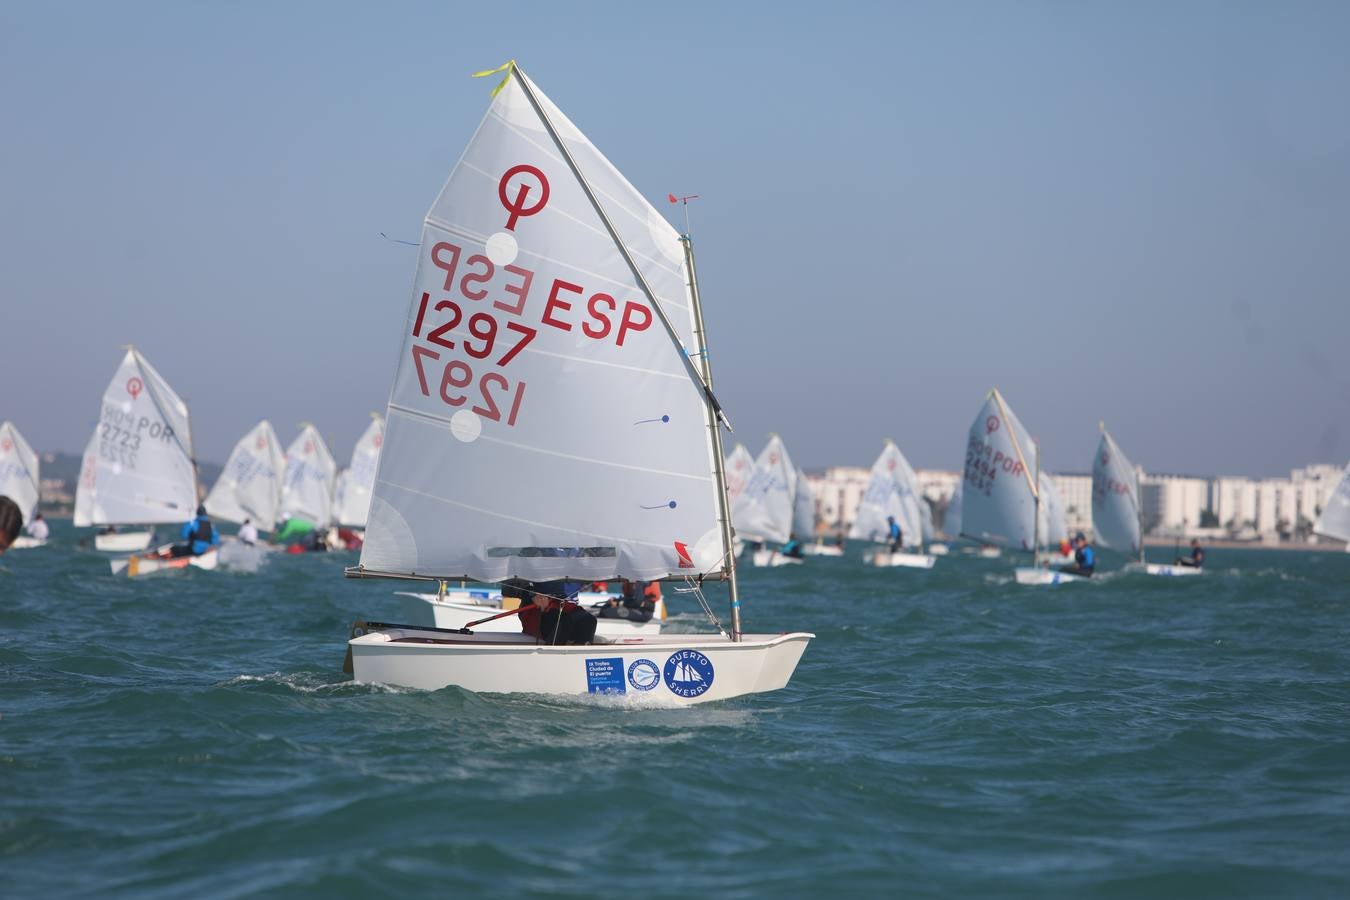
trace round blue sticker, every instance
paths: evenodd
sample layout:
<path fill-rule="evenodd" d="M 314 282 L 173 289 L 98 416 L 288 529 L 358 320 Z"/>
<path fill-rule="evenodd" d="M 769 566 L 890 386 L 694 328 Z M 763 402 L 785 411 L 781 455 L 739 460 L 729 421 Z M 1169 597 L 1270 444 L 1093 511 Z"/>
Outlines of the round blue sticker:
<path fill-rule="evenodd" d="M 666 686 L 676 695 L 687 698 L 697 697 L 709 690 L 714 680 L 714 669 L 711 661 L 707 656 L 696 650 L 680 650 L 670 656 L 665 664 L 663 673 Z"/>
<path fill-rule="evenodd" d="M 646 659 L 638 659 L 629 666 L 627 672 L 627 677 L 630 684 L 637 691 L 648 691 L 653 689 L 661 682 L 661 674 L 659 668 L 653 661 Z"/>

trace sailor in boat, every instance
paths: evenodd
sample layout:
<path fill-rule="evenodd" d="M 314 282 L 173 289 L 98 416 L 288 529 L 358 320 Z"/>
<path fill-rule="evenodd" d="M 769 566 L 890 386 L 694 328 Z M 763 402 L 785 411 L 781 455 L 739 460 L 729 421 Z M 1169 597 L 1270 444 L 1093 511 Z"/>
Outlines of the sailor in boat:
<path fill-rule="evenodd" d="M 36 513 L 32 521 L 25 529 L 28 535 L 39 541 L 45 541 L 49 536 L 49 526 L 41 513 Z"/>
<path fill-rule="evenodd" d="M 97 534 L 103 535 L 114 534 L 118 533 L 116 525 L 110 524 L 100 530 Z"/>
<path fill-rule="evenodd" d="M 1190 545 L 1191 551 L 1189 558 L 1183 557 L 1177 557 L 1175 561 L 1175 565 L 1193 568 L 1203 568 L 1205 557 L 1205 553 L 1198 540 L 1193 538 Z"/>
<path fill-rule="evenodd" d="M 237 537 L 244 544 L 251 546 L 257 543 L 259 535 L 256 525 L 251 522 L 251 518 L 246 518 L 239 529 Z"/>
<path fill-rule="evenodd" d="M 659 582 L 637 582 L 624 580 L 621 597 L 612 599 L 598 611 L 599 618 L 625 619 L 639 623 L 650 621 L 654 614 L 657 602 L 660 598 Z"/>
<path fill-rule="evenodd" d="M 893 516 L 887 516 L 888 530 L 888 537 L 890 541 L 890 552 L 895 553 L 900 552 L 903 544 L 903 536 L 901 527 Z"/>
<path fill-rule="evenodd" d="M 782 544 L 779 550 L 780 554 L 786 557 L 797 558 L 803 558 L 804 554 L 801 544 L 796 537 L 795 533 L 791 533 L 788 540 Z"/>
<path fill-rule="evenodd" d="M 534 637 L 542 643 L 558 645 L 567 644 L 590 644 L 594 636 L 598 621 L 564 593 L 566 582 L 558 581 L 535 584 L 530 582 L 503 583 L 502 594 L 504 599 L 514 598 L 521 602 L 518 614 L 523 633 Z"/>
<path fill-rule="evenodd" d="M 1086 577 L 1092 577 L 1095 567 L 1095 551 L 1088 543 L 1084 534 L 1080 531 L 1076 536 L 1074 542 L 1075 549 L 1074 553 L 1075 565 L 1059 567 L 1059 572 Z"/>
<path fill-rule="evenodd" d="M 0 555 L 20 536 L 23 527 L 22 513 L 17 504 L 7 496 L 0 495 Z"/>
<path fill-rule="evenodd" d="M 196 517 L 182 527 L 180 535 L 184 543 L 171 546 L 168 555 L 172 558 L 201 555 L 220 545 L 220 536 L 208 516 L 204 506 L 198 506 Z"/>

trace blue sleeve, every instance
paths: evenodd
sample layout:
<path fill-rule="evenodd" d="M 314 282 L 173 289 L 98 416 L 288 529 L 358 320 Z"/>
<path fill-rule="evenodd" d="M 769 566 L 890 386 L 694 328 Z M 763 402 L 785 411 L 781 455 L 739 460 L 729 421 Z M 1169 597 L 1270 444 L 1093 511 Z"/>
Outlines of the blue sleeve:
<path fill-rule="evenodd" d="M 190 521 L 182 526 L 180 530 L 180 537 L 185 540 L 190 539 L 194 531 L 193 526 L 193 522 Z"/>

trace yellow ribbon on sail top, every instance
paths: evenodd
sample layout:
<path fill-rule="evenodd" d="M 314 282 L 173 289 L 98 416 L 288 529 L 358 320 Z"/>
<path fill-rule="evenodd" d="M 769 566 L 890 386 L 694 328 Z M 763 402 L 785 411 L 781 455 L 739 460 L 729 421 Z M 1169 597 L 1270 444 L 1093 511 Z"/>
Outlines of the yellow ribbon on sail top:
<path fill-rule="evenodd" d="M 502 89 L 509 81 L 516 64 L 516 60 L 512 59 L 502 65 L 492 69 L 480 71 L 473 73 L 471 77 L 478 78 L 491 76 L 505 71 L 506 75 L 492 90 L 490 96 L 494 99 Z"/>

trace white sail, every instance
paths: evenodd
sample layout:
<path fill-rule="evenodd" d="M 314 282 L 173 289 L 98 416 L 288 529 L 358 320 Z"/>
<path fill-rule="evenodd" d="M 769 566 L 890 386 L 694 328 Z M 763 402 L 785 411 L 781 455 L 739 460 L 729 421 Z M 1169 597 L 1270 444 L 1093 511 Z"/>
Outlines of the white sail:
<path fill-rule="evenodd" d="M 915 492 L 915 499 L 917 508 L 922 542 L 926 545 L 934 540 L 936 536 L 931 506 L 921 493 Z"/>
<path fill-rule="evenodd" d="M 206 510 L 212 517 L 239 523 L 249 518 L 262 531 L 273 531 L 280 510 L 285 462 L 285 456 L 270 422 L 263 420 L 243 436 L 235 446 L 205 501 Z"/>
<path fill-rule="evenodd" d="M 683 246 L 675 230 L 543 94 L 516 69 L 502 87 L 425 220 L 416 277 L 401 346 L 360 565 L 368 570 L 481 579 L 651 579 L 722 569 L 726 554 L 718 521 L 712 442 L 701 384 L 688 353 L 694 325 Z M 528 85 L 609 219 L 608 225 L 554 140 L 524 85 Z M 630 269 L 610 226 L 635 260 Z"/>
<path fill-rule="evenodd" d="M 1103 425 L 1098 449 L 1094 458 L 1092 474 L 1092 518 L 1096 541 L 1105 547 L 1133 555 L 1138 553 L 1141 546 L 1138 473 L 1134 466 L 1111 437 Z"/>
<path fill-rule="evenodd" d="M 17 504 L 25 524 L 30 523 L 39 498 L 39 459 L 25 439 L 11 422 L 0 423 L 0 496 L 7 496 Z"/>
<path fill-rule="evenodd" d="M 792 530 L 800 542 L 810 541 L 816 533 L 816 496 L 814 490 L 808 481 L 805 472 L 800 468 L 796 468 L 796 484 Z"/>
<path fill-rule="evenodd" d="M 1037 449 L 1029 434 L 1012 412 L 997 390 L 991 390 L 970 428 L 963 476 L 964 480 L 961 519 L 962 534 L 980 542 L 1029 551 L 1034 549 Z"/>
<path fill-rule="evenodd" d="M 88 527 L 94 524 L 94 510 L 96 503 L 97 485 L 96 481 L 99 449 L 99 437 L 97 429 L 87 444 L 82 456 L 81 468 L 77 483 L 73 516 L 73 524 L 78 527 Z"/>
<path fill-rule="evenodd" d="M 849 539 L 887 542 L 889 533 L 888 517 L 894 517 L 901 530 L 903 544 L 907 547 L 920 547 L 924 537 L 917 493 L 917 477 L 904 455 L 892 441 L 887 440 L 880 455 L 875 461 L 849 533 Z"/>
<path fill-rule="evenodd" d="M 335 461 L 318 431 L 313 425 L 305 424 L 300 433 L 287 449 L 281 506 L 281 515 L 306 520 L 320 528 L 331 524 L 333 491 L 337 469 Z"/>
<path fill-rule="evenodd" d="M 726 457 L 724 468 L 728 499 L 729 503 L 734 504 L 746 485 L 754 467 L 754 460 L 742 443 L 737 443 L 730 454 Z"/>
<path fill-rule="evenodd" d="M 337 524 L 361 528 L 366 527 L 372 489 L 384 436 L 384 418 L 375 413 L 370 424 L 355 445 L 349 466 L 340 474 L 335 492 L 335 507 L 334 518 Z"/>
<path fill-rule="evenodd" d="M 1313 529 L 1319 534 L 1350 543 L 1350 465 L 1347 465 L 1345 472 L 1335 491 L 1328 501 Z"/>
<path fill-rule="evenodd" d="M 949 537 L 958 537 L 961 533 L 961 520 L 963 497 L 963 479 L 956 483 L 954 491 L 948 503 L 943 522 L 943 533 Z"/>
<path fill-rule="evenodd" d="M 744 540 L 777 543 L 785 542 L 791 534 L 797 477 L 796 470 L 780 437 L 773 433 L 757 459 L 751 475 L 732 508 L 732 517 L 736 530 L 736 536 Z"/>
<path fill-rule="evenodd" d="M 1068 538 L 1065 513 L 1062 500 L 1054 481 L 1049 474 L 1042 472 L 1040 490 L 1041 502 L 1039 506 L 1041 519 L 1040 536 L 1042 546 L 1056 547 Z"/>
<path fill-rule="evenodd" d="M 197 503 L 197 488 L 187 405 L 140 353 L 133 348 L 128 350 L 104 393 L 99 422 L 86 453 L 76 499 L 76 525 L 182 523 L 193 517 Z"/>

